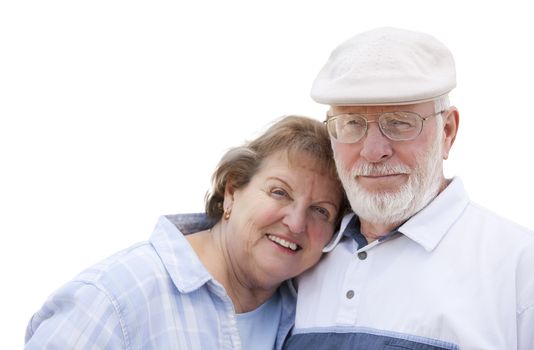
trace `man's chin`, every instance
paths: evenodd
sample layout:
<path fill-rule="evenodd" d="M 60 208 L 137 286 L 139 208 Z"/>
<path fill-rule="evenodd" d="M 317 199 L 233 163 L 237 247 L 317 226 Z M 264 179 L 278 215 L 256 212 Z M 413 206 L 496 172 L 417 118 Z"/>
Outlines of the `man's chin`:
<path fill-rule="evenodd" d="M 379 187 L 367 188 L 363 186 L 359 186 L 359 192 L 363 194 L 371 197 L 375 197 L 377 199 L 381 198 L 384 196 L 393 196 L 400 193 L 402 189 L 398 187 L 384 186 Z"/>

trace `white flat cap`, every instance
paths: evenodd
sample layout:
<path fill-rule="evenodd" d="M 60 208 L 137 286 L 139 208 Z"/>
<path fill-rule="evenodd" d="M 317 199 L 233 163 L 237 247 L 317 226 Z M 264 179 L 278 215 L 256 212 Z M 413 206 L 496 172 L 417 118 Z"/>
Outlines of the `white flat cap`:
<path fill-rule="evenodd" d="M 363 105 L 408 104 L 431 100 L 446 94 L 456 86 L 455 69 L 454 60 L 449 50 L 438 40 L 427 34 L 400 29 L 387 27 L 373 30 L 356 35 L 340 45 L 332 53 L 329 59 L 316 78 L 311 91 L 311 96 L 316 102 L 331 105 Z"/>

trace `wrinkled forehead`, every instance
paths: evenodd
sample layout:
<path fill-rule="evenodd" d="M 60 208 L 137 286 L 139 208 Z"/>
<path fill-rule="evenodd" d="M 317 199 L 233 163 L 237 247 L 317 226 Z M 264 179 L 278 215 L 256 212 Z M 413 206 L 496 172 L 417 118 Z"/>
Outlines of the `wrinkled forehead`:
<path fill-rule="evenodd" d="M 305 169 L 327 177 L 339 186 L 337 172 L 332 153 L 326 154 L 322 152 L 315 152 L 312 150 L 305 150 L 293 147 L 290 147 L 276 152 L 263 160 L 261 164 L 261 170 L 273 165 L 273 163 L 280 164 L 287 168 L 289 170 Z"/>
<path fill-rule="evenodd" d="M 330 106 L 330 110 L 328 111 L 328 115 L 331 116 L 339 114 L 348 113 L 374 114 L 395 111 L 410 111 L 415 112 L 421 114 L 428 114 L 434 112 L 434 101 L 426 101 L 426 102 L 411 104 L 404 104 L 398 105 L 394 104 L 390 105 L 360 105 L 354 106 L 334 105 Z"/>
<path fill-rule="evenodd" d="M 335 167 L 332 159 L 324 156 L 320 155 L 308 150 L 304 150 L 296 148 L 288 148 L 281 151 L 281 157 L 284 157 L 287 163 L 288 167 L 292 169 L 299 168 L 303 168 L 308 169 L 314 171 L 323 175 L 328 174 L 330 177 L 332 174 L 332 169 L 335 174 Z"/>

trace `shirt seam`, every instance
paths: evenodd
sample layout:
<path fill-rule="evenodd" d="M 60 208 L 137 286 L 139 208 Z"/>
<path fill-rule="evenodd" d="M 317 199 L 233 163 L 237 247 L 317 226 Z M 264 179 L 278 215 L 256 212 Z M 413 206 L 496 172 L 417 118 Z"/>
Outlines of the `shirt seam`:
<path fill-rule="evenodd" d="M 125 349 L 131 349 L 129 336 L 127 331 L 126 326 L 121 313 L 118 301 L 105 289 L 105 287 L 96 283 L 82 280 L 73 280 L 73 282 L 78 282 L 87 285 L 95 287 L 99 291 L 103 293 L 109 300 L 113 307 L 118 318 L 119 322 L 124 339 Z"/>

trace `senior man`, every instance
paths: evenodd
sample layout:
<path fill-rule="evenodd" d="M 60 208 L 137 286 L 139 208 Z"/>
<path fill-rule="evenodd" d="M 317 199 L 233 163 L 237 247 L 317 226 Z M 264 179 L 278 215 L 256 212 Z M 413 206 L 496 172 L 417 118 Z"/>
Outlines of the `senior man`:
<path fill-rule="evenodd" d="M 354 212 L 344 218 L 339 232 L 325 250 L 330 251 L 317 267 L 299 277 L 296 323 L 292 335 L 286 343 L 286 349 L 478 349 L 489 350 L 534 349 L 534 233 L 500 217 L 470 201 L 460 178 L 446 179 L 443 173 L 443 160 L 447 158 L 458 131 L 459 115 L 457 108 L 449 106 L 448 94 L 455 86 L 455 70 L 453 56 L 442 43 L 427 34 L 392 28 L 381 28 L 357 35 L 336 48 L 314 82 L 311 97 L 320 103 L 330 105 L 326 120 L 339 173 Z"/>

